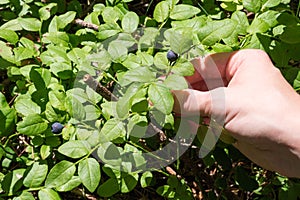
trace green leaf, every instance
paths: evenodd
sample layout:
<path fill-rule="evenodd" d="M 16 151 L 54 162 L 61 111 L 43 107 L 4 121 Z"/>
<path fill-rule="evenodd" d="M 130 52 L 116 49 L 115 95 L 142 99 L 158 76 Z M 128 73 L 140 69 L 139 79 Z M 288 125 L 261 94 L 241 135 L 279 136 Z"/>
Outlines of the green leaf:
<path fill-rule="evenodd" d="M 62 29 L 64 28 L 69 24 L 75 19 L 76 13 L 75 11 L 69 11 L 59 16 L 60 24 L 59 23 L 59 28 Z"/>
<path fill-rule="evenodd" d="M 163 185 L 163 186 L 158 187 L 156 191 L 158 194 L 164 197 L 170 198 L 174 198 L 175 194 L 175 190 L 174 192 L 172 188 L 170 187 L 172 186 L 167 185 Z"/>
<path fill-rule="evenodd" d="M 5 95 L 1 92 L 0 93 L 0 104 L 1 108 L 9 108 L 9 104 L 7 103 Z"/>
<path fill-rule="evenodd" d="M 61 199 L 59 195 L 56 191 L 55 191 L 51 189 L 45 188 L 40 190 L 39 189 L 38 195 L 39 199 L 44 200 L 61 200 Z"/>
<path fill-rule="evenodd" d="M 220 53 L 225 52 L 232 52 L 233 50 L 230 46 L 218 43 L 217 43 L 213 46 L 212 47 L 213 51 L 219 53 L 217 52 L 222 52 Z"/>
<path fill-rule="evenodd" d="M 17 34 L 16 35 L 15 31 L 7 29 L 0 29 L 0 38 L 2 38 L 9 42 L 13 44 L 16 44 L 18 42 L 19 38 Z"/>
<path fill-rule="evenodd" d="M 103 142 L 109 142 L 119 138 L 124 138 L 126 133 L 126 131 L 123 123 L 122 122 L 115 119 L 110 119 L 105 123 L 100 132 L 100 140 Z"/>
<path fill-rule="evenodd" d="M 10 2 L 9 0 L 2 0 L 0 3 L 0 5 L 6 4 Z"/>
<path fill-rule="evenodd" d="M 14 48 L 13 53 L 14 51 L 15 59 L 16 62 L 21 61 L 23 60 L 32 58 L 34 55 L 34 51 L 31 49 L 23 47 L 16 47 L 18 48 Z"/>
<path fill-rule="evenodd" d="M 121 86 L 126 86 L 134 82 L 147 83 L 154 81 L 156 77 L 154 72 L 150 71 L 148 67 L 137 67 L 139 68 L 134 68 L 129 70 L 123 75 L 119 81 L 119 82 Z"/>
<path fill-rule="evenodd" d="M 65 143 L 58 148 L 58 151 L 62 154 L 75 159 L 78 158 L 82 157 L 90 153 L 91 148 L 88 142 L 83 140 L 72 140 Z"/>
<path fill-rule="evenodd" d="M 133 96 L 131 110 L 133 112 L 141 113 L 146 112 L 148 111 L 149 103 L 146 97 L 147 93 L 147 88 L 142 88 Z"/>
<path fill-rule="evenodd" d="M 49 94 L 49 101 L 54 108 L 61 110 L 65 110 L 65 104 L 66 94 L 64 92 L 56 91 L 50 91 Z"/>
<path fill-rule="evenodd" d="M 103 162 L 106 164 L 108 164 L 111 166 L 115 166 L 118 168 L 122 165 L 121 154 L 122 149 L 121 148 L 116 146 L 114 143 L 110 142 L 106 142 L 99 146 L 98 151 L 97 149 L 97 154 L 102 161 Z"/>
<path fill-rule="evenodd" d="M 49 3 L 48 5 L 44 6 L 43 7 L 39 9 L 39 13 L 40 19 L 44 21 L 49 19 L 51 15 L 55 13 L 57 10 L 57 3 Z"/>
<path fill-rule="evenodd" d="M 10 196 L 16 194 L 17 191 L 22 187 L 23 183 L 22 183 L 25 171 L 25 169 L 21 168 L 17 169 L 16 169 L 11 172 L 7 173 L 4 178 L 1 182 L 2 189 Z"/>
<path fill-rule="evenodd" d="M 122 172 L 121 181 L 121 192 L 123 193 L 127 193 L 134 189 L 137 184 L 139 176 L 137 175 L 139 174 L 133 173 L 128 173 Z"/>
<path fill-rule="evenodd" d="M 128 33 L 132 33 L 137 29 L 139 22 L 139 16 L 134 12 L 129 12 L 125 14 L 123 18 L 121 23 L 122 25 L 123 30 Z"/>
<path fill-rule="evenodd" d="M 48 145 L 42 145 L 40 149 L 40 153 L 42 160 L 45 160 L 49 155 L 50 157 L 51 151 L 51 147 Z"/>
<path fill-rule="evenodd" d="M 85 107 L 84 105 L 85 114 L 86 112 L 85 120 L 89 121 L 93 120 L 97 120 L 100 116 L 101 114 L 101 110 L 95 106 L 93 105 L 86 105 Z"/>
<path fill-rule="evenodd" d="M 248 11 L 256 13 L 260 10 L 261 6 L 261 0 L 243 0 L 243 4 L 244 8 L 246 8 Z"/>
<path fill-rule="evenodd" d="M 119 13 L 118 13 L 116 8 L 112 7 L 105 7 L 103 10 L 102 14 L 103 20 L 104 22 L 108 23 L 112 22 L 116 22 L 119 18 Z"/>
<path fill-rule="evenodd" d="M 155 7 L 153 15 L 154 19 L 158 22 L 162 22 L 166 20 L 168 18 L 170 10 L 169 7 L 169 3 L 165 1 L 162 1 L 158 3 Z"/>
<path fill-rule="evenodd" d="M 284 31 L 280 37 L 281 40 L 289 44 L 296 44 L 300 43 L 300 26 L 289 26 L 285 28 Z"/>
<path fill-rule="evenodd" d="M 243 35 L 247 33 L 247 27 L 249 26 L 249 22 L 247 17 L 245 13 L 240 11 L 237 11 L 232 14 L 231 19 L 236 21 L 237 23 L 236 30 L 239 34 L 243 34 Z"/>
<path fill-rule="evenodd" d="M 30 136 L 35 136 L 40 134 L 44 132 L 48 127 L 48 125 L 46 121 L 38 114 L 30 114 L 23 118 L 23 121 L 19 122 L 17 125 L 17 131 L 22 134 Z"/>
<path fill-rule="evenodd" d="M 198 14 L 201 10 L 198 8 L 190 5 L 184 4 L 178 4 L 180 5 L 175 5 L 173 9 L 172 9 L 170 14 L 170 18 L 176 20 L 183 20 L 188 19 Z"/>
<path fill-rule="evenodd" d="M 43 164 L 36 162 L 32 165 L 32 167 L 26 176 L 23 182 L 24 186 L 29 187 L 27 188 L 32 188 L 37 187 L 41 185 L 45 179 L 48 172 L 48 166 L 47 164 Z"/>
<path fill-rule="evenodd" d="M 124 153 L 122 154 L 122 158 L 123 174 L 121 174 L 124 178 L 124 174 L 127 176 L 129 173 L 134 179 L 138 179 L 139 175 L 138 177 L 137 171 L 139 171 L 143 168 L 146 167 L 146 161 L 143 155 L 142 156 L 142 151 L 137 148 L 134 146 L 129 144 L 125 144 L 124 149 Z M 136 166 L 137 169 L 133 169 L 132 164 Z M 125 191 L 121 189 L 122 193 L 123 192 Z M 129 189 L 132 186 L 128 186 Z"/>
<path fill-rule="evenodd" d="M 86 159 L 81 161 L 78 166 L 78 174 L 83 184 L 90 192 L 94 192 L 99 184 L 100 182 L 101 175 L 100 166 L 98 162 L 93 158 L 88 158 Z"/>
<path fill-rule="evenodd" d="M 13 198 L 13 200 L 35 200 L 35 199 L 31 193 L 26 191 L 23 191 L 20 196 Z"/>
<path fill-rule="evenodd" d="M 206 20 L 207 22 L 207 17 L 206 17 L 202 15 L 203 16 L 198 16 L 190 19 L 179 21 L 172 21 L 171 23 L 173 28 L 193 28 L 194 31 L 198 31 L 198 29 L 204 25 L 205 25 Z"/>
<path fill-rule="evenodd" d="M 13 56 L 12 49 L 6 45 L 7 44 L 2 41 L 0 41 L 0 47 L 1 51 L 0 52 L 0 56 L 4 59 L 10 62 L 13 62 L 14 64 L 15 61 Z"/>
<path fill-rule="evenodd" d="M 174 100 L 172 95 L 169 89 L 165 86 L 161 84 L 157 83 L 152 83 L 149 87 L 148 91 L 148 95 L 151 102 L 153 103 L 154 107 L 166 115 L 171 113 L 173 108 Z"/>
<path fill-rule="evenodd" d="M 267 8 L 271 8 L 277 6 L 281 3 L 281 0 L 268 0 L 264 2 L 262 6 L 262 10 L 265 10 Z"/>
<path fill-rule="evenodd" d="M 143 188 L 150 186 L 153 178 L 153 174 L 149 171 L 147 171 L 143 173 L 140 179 L 140 183 Z"/>
<path fill-rule="evenodd" d="M 184 53 L 190 49 L 192 47 L 193 43 L 193 37 L 191 37 L 192 28 L 178 28 L 174 29 L 170 29 L 166 31 L 165 30 L 164 37 L 165 37 L 167 41 L 169 41 L 171 49 L 172 50 L 179 55 Z"/>
<path fill-rule="evenodd" d="M 57 187 L 62 185 L 66 183 L 71 179 L 74 174 L 76 170 L 74 164 L 68 161 L 62 161 L 58 163 L 50 170 L 50 171 L 46 179 L 45 184 L 46 187 L 49 188 Z"/>
<path fill-rule="evenodd" d="M 99 31 L 97 36 L 99 38 L 97 39 L 104 40 L 108 38 L 117 34 L 122 31 L 122 30 L 117 23 L 105 23 L 107 24 L 103 24 L 99 26 Z"/>
<path fill-rule="evenodd" d="M 121 42 L 116 41 L 112 41 L 111 43 L 110 41 L 108 48 L 108 52 L 115 63 L 116 62 L 121 62 L 125 60 L 128 53 L 128 51 L 126 47 L 121 44 L 119 43 Z"/>
<path fill-rule="evenodd" d="M 139 42 L 139 46 L 141 46 L 143 44 L 150 46 L 156 41 L 156 36 L 157 38 L 160 32 L 157 28 L 151 27 L 146 27 L 144 30 L 143 34 L 140 39 Z M 140 47 L 139 48 L 140 50 Z"/>
<path fill-rule="evenodd" d="M 111 66 L 112 60 L 112 59 L 110 55 L 106 50 L 103 50 L 97 53 L 91 54 L 87 57 L 88 61 L 88 62 L 92 62 L 96 64 L 97 66 L 96 70 L 106 71 Z M 84 71 L 88 72 L 86 68 L 86 66 L 82 66 L 81 70 Z M 92 72 L 96 71 L 95 70 L 93 67 Z M 90 72 L 89 72 L 90 74 L 92 73 Z"/>
<path fill-rule="evenodd" d="M 128 120 L 127 129 L 129 135 L 132 136 L 139 138 L 141 138 L 145 135 L 147 128 L 148 121 L 146 117 L 147 116 L 142 116 L 137 114 L 135 115 L 134 115 Z"/>
<path fill-rule="evenodd" d="M 138 52 L 136 53 L 137 55 L 139 60 L 141 60 L 142 67 L 143 66 L 151 66 L 153 63 L 153 56 L 149 54 L 146 52 Z"/>
<path fill-rule="evenodd" d="M 69 79 L 73 77 L 72 66 L 68 63 L 60 62 L 62 63 L 52 63 L 50 66 L 50 71 L 55 74 L 55 75 L 63 80 L 65 80 Z"/>
<path fill-rule="evenodd" d="M 116 41 L 118 41 L 119 44 L 124 46 L 125 47 L 129 48 L 133 46 L 137 42 L 133 36 L 129 33 L 119 33 L 117 38 Z"/>
<path fill-rule="evenodd" d="M 251 34 L 260 33 L 266 32 L 270 27 L 263 19 L 259 18 L 255 18 L 252 22 L 250 26 L 247 28 L 247 32 Z"/>
<path fill-rule="evenodd" d="M 270 28 L 276 26 L 278 23 L 277 19 L 280 14 L 279 12 L 271 10 L 268 10 L 268 11 L 261 13 L 263 14 L 258 15 L 257 19 L 258 18 L 261 19 L 266 22 L 269 26 Z"/>
<path fill-rule="evenodd" d="M 168 88 L 172 90 L 178 90 L 187 89 L 188 87 L 187 80 L 186 82 L 185 78 L 176 74 L 172 74 L 170 75 L 165 79 L 164 83 L 166 86 Z"/>
<path fill-rule="evenodd" d="M 51 83 L 51 73 L 48 69 L 42 68 L 36 68 L 32 67 L 29 73 L 29 77 L 32 82 L 33 82 L 35 87 L 39 92 L 41 91 L 45 91 L 47 86 Z M 46 100 L 49 97 L 45 97 Z M 21 69 L 24 68 L 23 66 Z M 21 72 L 22 74 L 22 71 Z"/>
<path fill-rule="evenodd" d="M 167 53 L 165 52 L 158 52 L 154 57 L 154 65 L 159 69 L 165 70 L 168 69 L 169 65 L 169 62 L 167 58 Z"/>
<path fill-rule="evenodd" d="M 88 53 L 83 49 L 78 48 L 74 48 L 69 52 L 67 53 L 67 57 L 72 61 L 77 64 L 81 64 L 86 56 L 88 56 Z"/>
<path fill-rule="evenodd" d="M 74 189 L 80 185 L 82 183 L 80 178 L 78 177 L 80 176 L 73 176 L 69 181 L 62 185 L 57 187 L 56 188 L 57 191 L 64 192 L 70 191 Z"/>
<path fill-rule="evenodd" d="M 243 9 L 243 6 L 235 3 L 236 2 L 226 2 L 222 1 L 224 2 L 220 4 L 221 7 L 226 10 L 231 12 Z"/>
<path fill-rule="evenodd" d="M 61 144 L 61 140 L 59 136 L 48 136 L 50 137 L 46 137 L 45 140 L 45 144 L 50 146 L 51 147 L 56 147 L 60 145 Z"/>
<path fill-rule="evenodd" d="M 96 25 L 100 25 L 100 22 L 98 17 L 99 15 L 99 13 L 95 12 L 93 12 L 89 14 L 84 18 L 85 23 L 86 22 L 91 23 Z"/>
<path fill-rule="evenodd" d="M 123 66 L 129 69 L 140 67 L 141 63 L 141 62 L 140 58 L 136 55 L 131 53 L 129 53 L 127 57 L 123 62 L 122 65 L 125 65 Z"/>
<path fill-rule="evenodd" d="M 185 59 L 179 59 L 173 67 L 172 66 L 171 72 L 178 75 L 183 76 L 190 76 L 194 74 L 194 65 L 193 67 L 192 63 Z"/>
<path fill-rule="evenodd" d="M 114 195 L 115 194 L 120 191 L 120 187 L 117 179 L 113 178 L 111 178 L 109 179 L 101 185 L 99 187 L 97 190 L 97 194 L 98 194 L 102 197 L 110 197 Z"/>
<path fill-rule="evenodd" d="M 10 108 L 8 104 L 4 95 L 0 92 L 0 107 L 1 105 L 0 114 L 0 136 L 6 136 L 10 134 L 14 131 L 15 124 L 17 120 L 17 118 L 16 111 L 12 108 Z"/>
<path fill-rule="evenodd" d="M 59 110 L 55 109 L 52 107 L 50 102 L 49 101 L 46 105 L 45 115 L 47 119 L 49 122 L 64 121 L 65 117 L 66 117 L 65 112 L 60 112 Z"/>
<path fill-rule="evenodd" d="M 243 167 L 239 166 L 236 168 L 235 179 L 240 187 L 244 190 L 252 192 L 253 191 L 259 187 L 258 182 L 252 177 L 248 174 L 248 173 Z"/>
<path fill-rule="evenodd" d="M 137 92 L 139 88 L 140 90 L 140 84 L 131 84 L 127 90 L 126 90 L 125 94 L 121 97 L 119 99 L 116 106 L 116 110 L 118 115 L 118 118 L 123 119 L 127 118 L 132 104 L 132 98 Z"/>
<path fill-rule="evenodd" d="M 75 11 L 70 11 L 58 16 L 56 16 L 54 17 L 49 25 L 49 32 L 55 32 L 60 30 L 63 29 L 75 19 L 76 13 Z"/>
<path fill-rule="evenodd" d="M 57 31 L 53 32 L 45 33 L 43 38 L 42 39 L 43 42 L 49 44 L 47 43 L 51 43 L 61 46 L 65 46 L 66 48 L 69 44 L 69 37 L 67 33 L 65 32 L 58 32 Z M 56 56 L 60 56 L 62 55 L 58 55 Z M 52 61 L 53 63 L 53 59 L 52 57 Z"/>
<path fill-rule="evenodd" d="M 44 64 L 49 65 L 53 63 L 58 63 L 62 62 L 66 63 L 70 63 L 70 59 L 68 57 L 66 51 L 68 50 L 62 42 L 58 42 L 56 47 L 56 45 L 48 45 L 47 48 L 49 49 L 41 54 L 41 59 Z M 59 37 L 61 40 L 61 37 L 65 37 L 63 35 L 67 35 L 65 34 L 67 33 L 58 32 L 56 33 L 50 33 L 52 34 L 56 34 L 55 38 L 56 37 Z M 51 43 L 50 40 L 49 43 Z M 59 34 L 64 34 L 62 35 Z M 67 40 L 66 42 L 68 42 Z"/>
<path fill-rule="evenodd" d="M 18 21 L 21 26 L 24 30 L 31 31 L 39 31 L 41 27 L 41 21 L 37 20 L 39 19 L 33 18 L 18 18 Z"/>
<path fill-rule="evenodd" d="M 229 36 L 233 33 L 236 27 L 236 24 L 234 20 L 226 19 L 218 21 L 211 21 L 207 22 L 207 24 L 199 29 L 198 36 L 199 40 L 205 45 L 211 46 L 217 42 L 221 41 L 220 40 Z"/>
<path fill-rule="evenodd" d="M 11 20 L 3 24 L 0 28 L 2 29 L 6 29 L 14 31 L 18 31 L 22 30 L 22 26 L 20 24 L 18 19 L 15 19 Z"/>
<path fill-rule="evenodd" d="M 30 99 L 30 96 L 25 95 L 21 95 L 16 99 L 15 104 L 15 108 L 17 112 L 23 114 L 21 115 L 27 116 L 31 114 L 40 114 L 41 112 L 41 108 L 34 102 Z"/>
<path fill-rule="evenodd" d="M 79 101 L 75 98 L 68 96 L 66 100 L 66 103 L 67 109 L 71 116 L 72 117 L 75 119 L 80 121 L 85 119 L 86 114 L 85 111 L 84 105 Z"/>
<path fill-rule="evenodd" d="M 74 98 L 80 102 L 81 103 L 85 103 L 88 99 L 87 95 L 83 89 L 81 88 L 73 88 L 71 89 L 66 92 L 67 96 L 68 97 L 73 99 Z"/>

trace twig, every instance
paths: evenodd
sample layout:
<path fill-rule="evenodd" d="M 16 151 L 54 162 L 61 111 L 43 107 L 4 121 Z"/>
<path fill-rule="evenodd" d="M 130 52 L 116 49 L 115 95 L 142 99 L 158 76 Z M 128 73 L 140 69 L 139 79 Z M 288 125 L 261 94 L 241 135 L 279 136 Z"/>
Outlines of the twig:
<path fill-rule="evenodd" d="M 176 176 L 177 175 L 176 171 L 169 166 L 168 167 L 167 165 L 166 170 L 170 175 Z"/>
<path fill-rule="evenodd" d="M 99 27 L 100 26 L 90 23 L 86 22 L 80 19 L 75 19 L 74 22 L 75 24 L 80 26 L 83 27 L 92 29 L 96 31 L 98 31 Z"/>
<path fill-rule="evenodd" d="M 11 106 L 18 95 L 17 93 L 15 96 L 14 94 L 14 96 L 10 101 L 8 104 L 10 105 L 8 106 Z"/>
<path fill-rule="evenodd" d="M 104 98 L 108 101 L 118 101 L 118 97 L 117 97 L 105 87 L 99 82 L 92 77 L 91 75 L 87 74 L 83 77 L 84 82 L 88 85 L 98 93 Z"/>

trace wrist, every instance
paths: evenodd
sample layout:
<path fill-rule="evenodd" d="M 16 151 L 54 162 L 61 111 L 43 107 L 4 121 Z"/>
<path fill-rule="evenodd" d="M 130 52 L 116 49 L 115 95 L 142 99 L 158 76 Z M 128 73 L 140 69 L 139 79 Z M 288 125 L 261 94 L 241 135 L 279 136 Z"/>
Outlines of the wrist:
<path fill-rule="evenodd" d="M 292 110 L 292 112 L 288 113 L 284 116 L 284 119 L 281 124 L 277 125 L 281 127 L 280 130 L 281 140 L 282 144 L 287 147 L 287 151 L 289 155 L 286 155 L 286 159 L 283 160 L 282 164 L 284 168 L 282 169 L 283 173 L 282 174 L 287 176 L 289 177 L 293 177 L 300 178 L 300 123 L 300 95 L 297 102 L 297 104 L 291 104 Z"/>

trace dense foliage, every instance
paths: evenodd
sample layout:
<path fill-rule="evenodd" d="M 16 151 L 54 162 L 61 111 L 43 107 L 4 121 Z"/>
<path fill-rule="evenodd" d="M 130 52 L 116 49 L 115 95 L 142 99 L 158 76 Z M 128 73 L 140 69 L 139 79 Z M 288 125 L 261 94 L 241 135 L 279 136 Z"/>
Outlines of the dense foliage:
<path fill-rule="evenodd" d="M 122 0 L 91 1 L 77 0 L 0 0 L 0 134 L 1 140 L 0 147 L 0 199 L 96 199 L 282 199 L 300 199 L 300 180 L 290 179 L 258 167 L 242 155 L 223 138 L 204 159 L 198 157 L 206 132 L 214 127 L 201 126 L 190 142 L 189 126 L 185 126 L 185 134 L 176 134 L 186 121 L 172 114 L 173 99 L 170 89 L 183 89 L 188 87 L 184 77 L 194 73 L 190 59 L 216 52 L 226 52 L 247 48 L 256 48 L 265 50 L 295 90 L 300 91 L 300 37 L 299 4 L 288 0 L 184 0 L 144 1 Z M 152 153 L 163 149 L 166 157 Z M 173 144 L 172 148 L 165 150 L 169 144 Z"/>

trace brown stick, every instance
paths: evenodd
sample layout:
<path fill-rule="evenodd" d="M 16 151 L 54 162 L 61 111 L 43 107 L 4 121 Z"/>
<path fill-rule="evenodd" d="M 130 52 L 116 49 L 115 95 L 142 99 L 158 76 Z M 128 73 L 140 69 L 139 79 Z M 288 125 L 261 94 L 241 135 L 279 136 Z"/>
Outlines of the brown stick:
<path fill-rule="evenodd" d="M 88 85 L 98 93 L 104 98 L 108 101 L 118 101 L 118 97 L 117 97 L 105 87 L 99 82 L 92 77 L 91 75 L 87 74 L 83 77 L 84 82 Z"/>
<path fill-rule="evenodd" d="M 99 27 L 100 26 L 90 23 L 86 22 L 80 19 L 76 19 L 75 18 L 74 23 L 82 27 L 93 29 L 93 30 L 98 31 Z"/>

